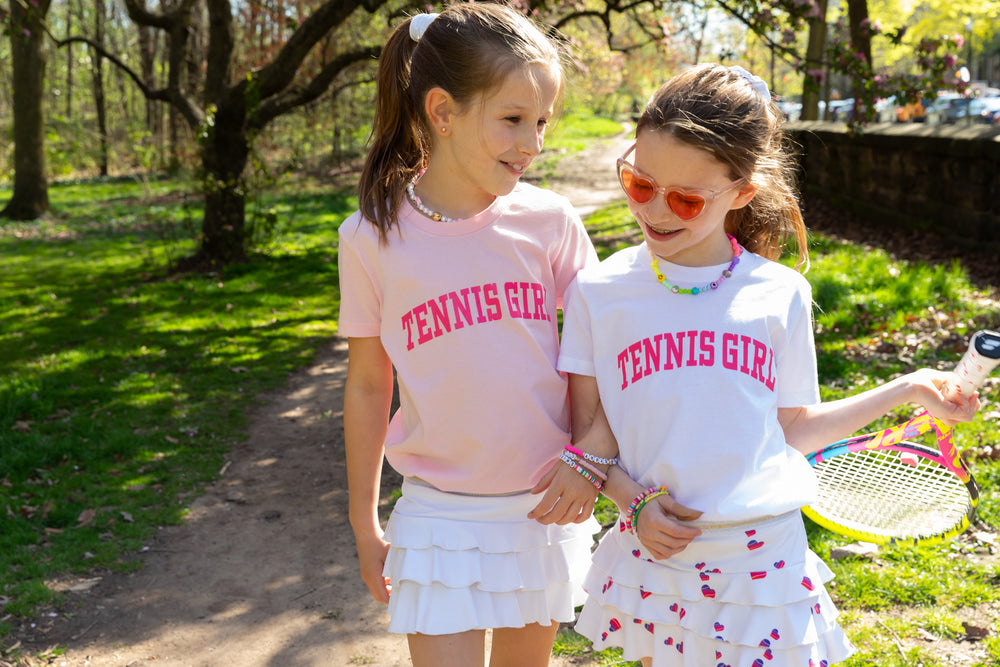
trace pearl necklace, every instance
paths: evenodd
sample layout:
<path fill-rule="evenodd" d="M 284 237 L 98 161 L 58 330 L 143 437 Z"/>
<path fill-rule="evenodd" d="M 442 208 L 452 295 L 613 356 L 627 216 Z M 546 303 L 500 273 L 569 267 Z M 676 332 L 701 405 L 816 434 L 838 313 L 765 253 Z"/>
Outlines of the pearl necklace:
<path fill-rule="evenodd" d="M 406 192 L 413 206 L 425 216 L 435 221 L 439 222 L 452 223 L 458 220 L 445 216 L 441 213 L 428 208 L 423 204 L 421 200 L 416 194 L 414 189 L 416 184 L 425 171 L 425 169 L 418 172 L 406 187 Z"/>
<path fill-rule="evenodd" d="M 725 279 L 730 278 L 735 267 L 739 262 L 739 257 L 742 252 L 742 249 L 736 239 L 731 235 L 727 234 L 733 250 L 733 256 L 729 265 L 722 273 L 718 279 L 702 287 L 683 288 L 669 283 L 663 273 L 659 270 L 658 263 L 658 259 L 650 247 L 651 266 L 656 276 L 658 281 L 675 294 L 681 293 L 686 294 L 697 295 L 708 290 L 716 290 Z"/>

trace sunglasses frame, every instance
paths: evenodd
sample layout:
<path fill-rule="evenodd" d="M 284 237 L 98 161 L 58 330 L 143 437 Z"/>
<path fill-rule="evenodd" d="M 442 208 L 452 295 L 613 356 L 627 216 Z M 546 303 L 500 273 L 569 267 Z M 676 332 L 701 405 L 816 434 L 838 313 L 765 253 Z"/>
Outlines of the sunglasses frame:
<path fill-rule="evenodd" d="M 619 183 L 629 200 L 639 205 L 645 205 L 651 203 L 657 195 L 661 195 L 668 209 L 679 219 L 686 221 L 693 220 L 700 216 L 718 196 L 748 182 L 745 177 L 732 182 L 716 190 L 700 189 L 687 189 L 675 186 L 667 187 L 659 186 L 656 180 L 640 171 L 626 159 L 635 149 L 638 144 L 634 143 L 617 161 L 617 174 Z M 626 168 L 639 177 L 650 182 L 653 187 L 653 195 L 645 202 L 641 202 L 633 198 L 626 187 L 621 173 Z M 699 211 L 693 216 L 685 218 L 679 214 L 670 203 L 668 196 L 673 192 L 681 193 L 684 197 L 696 197 L 702 199 L 703 204 Z"/>

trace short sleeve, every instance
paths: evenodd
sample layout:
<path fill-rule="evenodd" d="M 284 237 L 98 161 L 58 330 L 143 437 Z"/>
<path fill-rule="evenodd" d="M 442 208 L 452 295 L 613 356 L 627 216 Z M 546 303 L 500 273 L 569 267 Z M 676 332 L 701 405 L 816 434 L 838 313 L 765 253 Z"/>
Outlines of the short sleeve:
<path fill-rule="evenodd" d="M 339 334 L 348 337 L 370 337 L 379 336 L 381 327 L 382 287 L 379 280 L 376 262 L 378 246 L 377 235 L 361 228 L 361 224 L 372 225 L 362 219 L 359 213 L 355 213 L 341 225 L 338 235 L 338 266 L 340 290 Z"/>
<path fill-rule="evenodd" d="M 556 290 L 557 308 L 563 308 L 565 292 L 579 270 L 587 266 L 596 265 L 599 261 L 596 252 L 585 227 L 576 211 L 567 204 L 568 209 L 566 229 L 561 243 L 557 245 L 557 252 L 552 262 Z"/>
<path fill-rule="evenodd" d="M 811 288 L 808 282 L 802 277 L 800 287 L 795 292 L 789 311 L 786 352 L 780 357 L 777 369 L 777 377 L 781 379 L 777 398 L 779 407 L 795 407 L 820 403 L 820 397 L 813 326 Z"/>
<path fill-rule="evenodd" d="M 581 375 L 596 376 L 591 322 L 589 309 L 583 295 L 578 277 L 571 284 L 566 293 L 561 343 L 557 366 L 558 371 Z"/>

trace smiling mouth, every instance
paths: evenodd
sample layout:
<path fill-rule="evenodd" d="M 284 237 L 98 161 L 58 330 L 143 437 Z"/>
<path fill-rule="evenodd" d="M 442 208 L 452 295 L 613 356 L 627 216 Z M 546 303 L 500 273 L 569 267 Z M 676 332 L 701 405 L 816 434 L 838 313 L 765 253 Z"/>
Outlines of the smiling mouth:
<path fill-rule="evenodd" d="M 526 170 L 530 164 L 516 164 L 508 162 L 501 161 L 507 168 L 519 174 L 523 174 Z"/>
<path fill-rule="evenodd" d="M 656 227 L 646 222 L 646 227 L 655 233 L 662 235 L 668 235 L 673 233 L 679 231 L 679 229 L 665 229 Z"/>

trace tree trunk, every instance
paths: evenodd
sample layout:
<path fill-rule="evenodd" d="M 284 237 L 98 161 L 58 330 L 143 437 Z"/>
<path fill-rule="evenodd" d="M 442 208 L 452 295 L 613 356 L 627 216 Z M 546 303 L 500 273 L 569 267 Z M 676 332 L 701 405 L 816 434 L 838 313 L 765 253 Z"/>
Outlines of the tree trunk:
<path fill-rule="evenodd" d="M 214 268 L 246 260 L 245 186 L 243 177 L 250 150 L 250 145 L 244 128 L 245 118 L 245 106 L 241 87 L 236 94 L 230 95 L 220 104 L 209 131 L 202 144 L 202 163 L 205 173 L 203 186 L 205 201 L 200 247 L 192 259 L 190 268 L 210 267 Z"/>
<path fill-rule="evenodd" d="M 109 143 L 107 123 L 107 115 L 104 76 L 103 58 L 100 52 L 92 49 L 91 52 L 93 93 L 97 119 L 100 145 L 98 159 L 99 172 L 101 176 L 109 176 Z M 94 39 L 103 49 L 105 38 L 105 11 L 104 0 L 99 0 L 95 3 L 94 26 Z"/>
<path fill-rule="evenodd" d="M 49 7 L 49 0 L 41 0 L 31 4 L 10 0 L 10 31 L 13 91 L 14 167 L 13 191 L 11 199 L 0 213 L 0 217 L 5 217 L 17 220 L 34 220 L 50 209 L 48 194 L 44 144 L 44 82 L 45 56 L 43 48 L 45 15 Z"/>
<path fill-rule="evenodd" d="M 820 16 L 809 20 L 809 33 L 806 56 L 806 71 L 804 77 L 801 116 L 801 120 L 819 120 L 819 101 L 821 93 L 822 79 L 826 79 L 826 70 L 823 60 L 824 51 L 826 47 L 826 26 L 827 0 L 817 0 Z"/>

